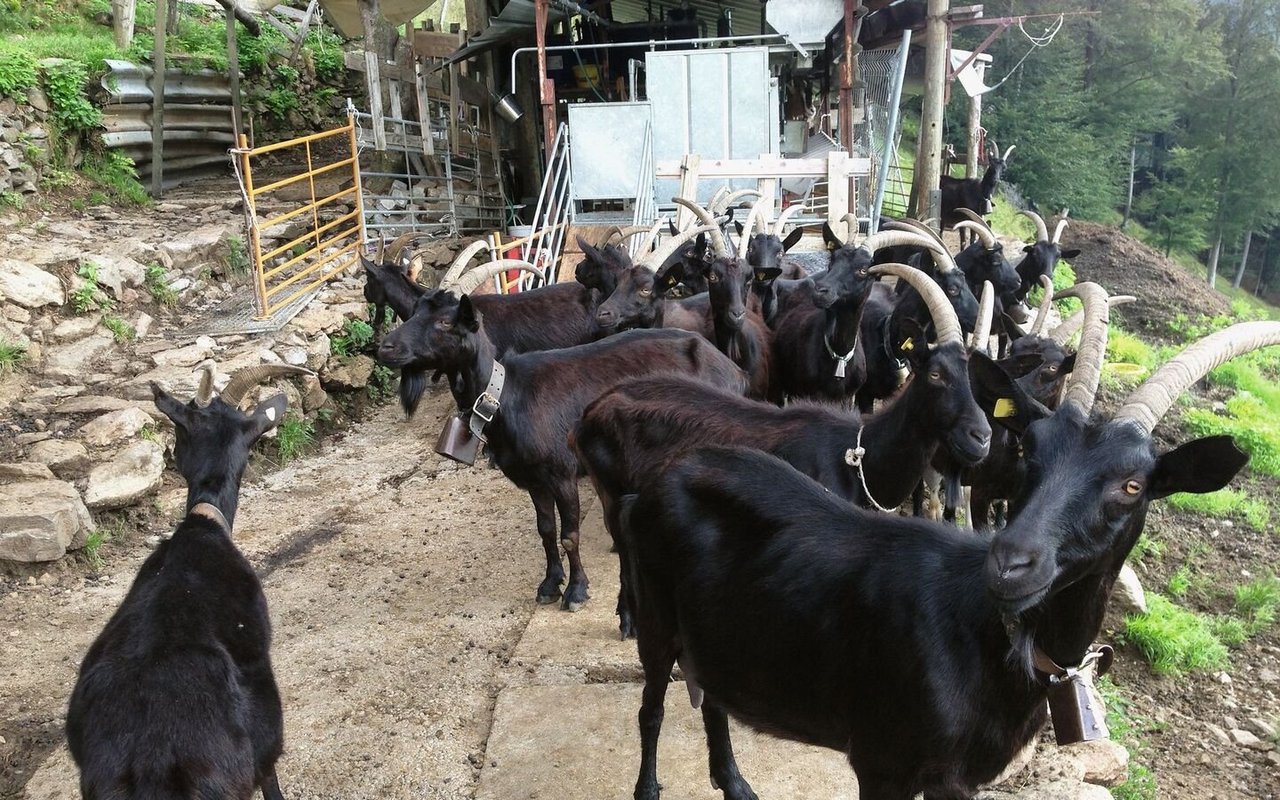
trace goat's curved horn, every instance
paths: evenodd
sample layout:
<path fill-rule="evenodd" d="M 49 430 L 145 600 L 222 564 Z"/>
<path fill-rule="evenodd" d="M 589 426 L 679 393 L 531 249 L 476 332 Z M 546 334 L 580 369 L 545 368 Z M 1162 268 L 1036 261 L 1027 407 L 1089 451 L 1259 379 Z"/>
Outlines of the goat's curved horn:
<path fill-rule="evenodd" d="M 803 202 L 798 202 L 792 204 L 782 211 L 774 226 L 774 235 L 781 239 L 785 228 L 792 217 L 803 209 Z"/>
<path fill-rule="evenodd" d="M 643 258 L 645 253 L 650 251 L 661 232 L 663 227 L 667 224 L 670 218 L 664 217 L 657 220 L 645 231 L 645 235 L 633 252 L 635 258 Z"/>
<path fill-rule="evenodd" d="M 419 235 L 415 232 L 408 232 L 397 237 L 386 247 L 380 260 L 382 263 L 398 263 L 403 250 Z"/>
<path fill-rule="evenodd" d="M 1054 244 L 1058 244 L 1062 234 L 1068 224 L 1068 220 L 1064 217 L 1057 222 L 1051 241 Z"/>
<path fill-rule="evenodd" d="M 723 202 L 731 190 L 728 185 L 721 185 L 715 192 L 710 199 L 706 207 L 712 213 L 718 215 L 723 213 L 725 209 Z"/>
<path fill-rule="evenodd" d="M 693 202 L 681 197 L 674 197 L 673 202 L 688 209 L 708 228 L 705 232 L 709 234 L 711 243 L 718 256 L 732 257 L 732 253 L 722 232 L 714 217 L 708 210 Z M 654 263 L 660 264 L 661 260 Z"/>
<path fill-rule="evenodd" d="M 1000 160 L 1003 161 L 1007 161 L 1012 152 L 1016 149 L 1016 144 L 1006 149 Z"/>
<path fill-rule="evenodd" d="M 663 243 L 658 250 L 646 256 L 642 256 L 636 263 L 644 266 L 651 271 L 655 271 L 674 253 L 685 244 L 701 234 L 719 232 L 718 227 L 713 225 L 702 225 L 683 231 L 678 235 Z M 732 257 L 732 253 L 727 253 L 726 257 Z"/>
<path fill-rule="evenodd" d="M 405 274 L 410 283 L 417 283 L 425 262 L 425 253 L 415 253 L 410 259 L 406 267 Z"/>
<path fill-rule="evenodd" d="M 619 244 L 637 235 L 646 234 L 654 228 L 650 225 L 635 225 L 618 228 L 618 226 L 613 226 L 618 238 L 616 243 Z M 610 238 L 606 243 L 615 243 L 612 241 L 613 233 L 611 233 Z M 662 222 L 660 221 L 654 224 L 661 226 Z"/>
<path fill-rule="evenodd" d="M 955 209 L 956 212 L 963 216 L 968 220 L 983 226 L 990 230 L 990 226 L 982 216 L 973 210 L 965 207 L 960 207 Z"/>
<path fill-rule="evenodd" d="M 1280 344 L 1280 321 L 1256 321 L 1237 324 L 1208 336 L 1193 344 L 1163 365 L 1145 382 L 1129 396 L 1115 418 L 1132 420 L 1149 434 L 1180 395 L 1214 368 L 1235 357 L 1263 347 Z"/>
<path fill-rule="evenodd" d="M 994 312 L 994 287 L 990 281 L 984 281 L 980 298 L 977 322 L 972 337 L 972 343 L 970 349 L 977 352 L 987 353 Z"/>
<path fill-rule="evenodd" d="M 377 246 L 375 252 L 374 263 L 379 265 L 383 263 L 383 256 L 386 248 L 385 233 L 380 232 Z"/>
<path fill-rule="evenodd" d="M 1054 289 L 1052 281 L 1046 275 L 1041 275 L 1039 281 L 1044 291 L 1041 303 L 1039 307 L 1037 315 L 1029 332 L 1030 335 L 1040 335 L 1048 318 L 1050 309 L 1054 298 Z"/>
<path fill-rule="evenodd" d="M 895 263 L 873 266 L 870 271 L 875 274 L 890 274 L 904 280 L 919 292 L 926 304 L 934 322 L 937 343 L 957 342 L 963 344 L 963 334 L 957 315 L 943 290 L 933 279 L 923 272 L 907 265 Z"/>
<path fill-rule="evenodd" d="M 884 225 L 882 229 L 908 232 L 926 236 L 945 249 L 945 244 L 936 230 L 931 227 L 927 223 L 911 218 L 906 218 L 899 220 L 891 220 Z"/>
<path fill-rule="evenodd" d="M 745 259 L 750 240 L 758 223 L 762 230 L 767 231 L 767 223 L 764 217 L 763 204 L 758 203 L 753 205 L 745 223 L 739 239 L 737 255 L 739 259 Z"/>
<path fill-rule="evenodd" d="M 1049 237 L 1046 224 L 1043 219 L 1036 212 L 1029 210 L 1019 210 L 1017 213 L 1030 219 L 1036 225 L 1036 241 L 1048 241 Z"/>
<path fill-rule="evenodd" d="M 721 204 L 714 212 L 716 216 L 722 215 L 737 202 L 749 197 L 758 199 L 762 197 L 762 193 L 756 189 L 741 189 L 729 193 L 723 200 Z"/>
<path fill-rule="evenodd" d="M 242 369 L 233 374 L 230 380 L 219 396 L 224 402 L 233 407 L 238 407 L 250 390 L 268 379 L 288 375 L 315 375 L 312 371 L 303 367 L 280 363 L 255 365 Z"/>
<path fill-rule="evenodd" d="M 540 278 L 545 278 L 543 271 L 534 265 L 526 261 L 518 259 L 503 259 L 486 263 L 466 272 L 447 288 L 451 292 L 459 296 L 469 294 L 477 289 L 491 278 L 507 270 L 515 269 L 533 274 Z"/>
<path fill-rule="evenodd" d="M 197 366 L 197 370 L 201 372 L 200 378 L 195 399 L 196 404 L 203 408 L 211 402 L 214 392 L 214 382 L 216 374 L 216 362 L 212 359 L 206 359 Z"/>
<path fill-rule="evenodd" d="M 1073 403 L 1087 416 L 1094 403 L 1104 361 L 1108 336 L 1109 316 L 1109 307 L 1106 291 L 1094 282 L 1082 282 L 1058 294 L 1059 298 L 1071 296 L 1078 297 L 1083 303 L 1083 330 L 1071 379 L 1064 391 L 1063 403 Z"/>
<path fill-rule="evenodd" d="M 457 281 L 473 258 L 483 250 L 489 249 L 489 244 L 483 240 L 478 240 L 462 250 L 449 267 L 440 281 L 440 287 L 448 289 Z"/>
<path fill-rule="evenodd" d="M 856 214 L 851 212 L 844 214 L 840 220 L 846 224 L 847 237 L 848 241 L 852 242 L 859 232 L 859 224 Z"/>
<path fill-rule="evenodd" d="M 995 238 L 991 231 L 985 226 L 968 220 L 964 220 L 955 224 L 952 229 L 958 232 L 964 230 L 969 230 L 974 236 L 982 241 L 984 248 L 991 250 L 995 248 L 997 243 Z"/>
<path fill-rule="evenodd" d="M 603 247 L 612 242 L 616 235 L 620 240 L 623 236 L 623 229 L 617 225 L 611 225 L 606 231 L 604 236 L 598 240 L 597 247 Z"/>
<path fill-rule="evenodd" d="M 865 240 L 859 247 L 873 253 L 879 248 L 905 245 L 926 248 L 933 254 L 935 261 L 940 272 L 949 272 L 958 268 L 951 255 L 946 248 L 939 240 L 928 238 L 918 233 L 900 230 L 889 230 L 879 232 Z"/>
<path fill-rule="evenodd" d="M 1083 311 L 1077 311 L 1048 333 L 1046 337 L 1061 345 L 1065 345 L 1082 326 L 1084 316 Z M 1117 295 L 1108 298 L 1109 307 L 1114 307 L 1135 302 L 1137 297 L 1130 295 Z"/>

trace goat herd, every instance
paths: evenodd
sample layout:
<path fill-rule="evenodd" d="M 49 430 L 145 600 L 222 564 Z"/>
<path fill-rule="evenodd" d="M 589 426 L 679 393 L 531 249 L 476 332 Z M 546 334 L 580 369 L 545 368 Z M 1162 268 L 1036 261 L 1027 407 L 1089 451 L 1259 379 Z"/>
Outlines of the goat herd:
<path fill-rule="evenodd" d="M 481 437 L 494 464 L 532 498 L 547 565 L 535 599 L 575 610 L 589 599 L 579 544 L 579 478 L 590 476 L 620 559 L 620 633 L 636 638 L 645 679 L 639 714 L 641 754 L 635 798 L 659 797 L 656 757 L 665 694 L 676 662 L 705 723 L 712 782 L 730 800 L 756 797 L 734 762 L 727 713 L 769 733 L 846 752 L 865 800 L 964 798 L 1000 772 L 1046 722 L 1046 700 L 1088 660 L 1114 582 L 1143 527 L 1149 502 L 1175 492 L 1209 492 L 1226 484 L 1247 461 L 1228 436 L 1203 438 L 1159 454 L 1150 433 L 1178 396 L 1215 366 L 1248 350 L 1280 342 L 1278 323 L 1243 323 L 1201 340 L 1162 367 L 1109 418 L 1091 413 L 1107 340 L 1110 298 L 1094 283 L 1071 287 L 1084 311 L 1046 331 L 1060 236 L 1035 215 L 1037 238 L 1014 268 L 980 216 L 955 223 L 975 240 L 954 257 L 930 227 L 905 219 L 856 244 L 824 226 L 830 264 L 810 277 L 784 256 L 802 233 L 785 234 L 794 206 L 770 227 L 756 206 L 729 246 L 733 204 L 745 194 L 720 191 L 706 208 L 683 200 L 696 222 L 657 245 L 663 227 L 617 230 L 599 246 L 583 241 L 577 280 L 505 296 L 469 294 L 504 269 L 537 269 L 509 259 L 466 270 L 483 243 L 466 250 L 431 291 L 396 246 L 364 265 L 378 328 L 389 305 L 404 322 L 380 343 L 378 360 L 401 371 L 400 401 L 412 415 L 430 379 L 446 378 L 459 410 L 440 449 L 468 461 Z M 67 732 L 85 798 L 282 798 L 274 768 L 282 749 L 282 710 L 270 663 L 270 626 L 261 583 L 231 540 L 241 478 L 252 443 L 281 420 L 286 402 L 277 396 L 246 415 L 236 407 L 254 383 L 291 369 L 273 365 L 235 376 L 219 396 L 207 371 L 196 398 L 185 404 L 154 386 L 156 406 L 176 424 L 176 465 L 188 482 L 187 514 L 173 535 L 146 560 L 126 598 L 86 655 L 69 707 Z M 934 471 L 943 477 L 948 520 L 969 485 L 973 529 L 896 512 Z M 1031 288 L 1044 285 L 1045 301 L 1033 317 L 1023 304 Z M 634 262 L 623 241 L 643 233 Z"/>

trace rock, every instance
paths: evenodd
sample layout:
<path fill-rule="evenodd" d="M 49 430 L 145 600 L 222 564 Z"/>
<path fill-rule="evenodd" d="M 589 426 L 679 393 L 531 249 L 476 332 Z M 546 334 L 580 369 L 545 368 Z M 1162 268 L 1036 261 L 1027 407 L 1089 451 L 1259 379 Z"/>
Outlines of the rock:
<path fill-rule="evenodd" d="M 45 93 L 41 88 L 33 86 L 27 89 L 27 103 L 37 111 L 46 113 L 50 111 L 49 101 Z"/>
<path fill-rule="evenodd" d="M 1245 720 L 1244 724 L 1247 729 L 1255 734 L 1262 739 L 1267 740 L 1273 740 L 1277 738 L 1277 728 L 1274 722 L 1258 717 L 1252 717 Z"/>
<path fill-rule="evenodd" d="M 94 467 L 90 472 L 85 493 L 85 501 L 90 508 L 99 509 L 119 508 L 130 505 L 160 488 L 165 464 L 163 446 L 146 440 L 133 443 L 109 462 Z"/>
<path fill-rule="evenodd" d="M 1230 737 L 1234 745 L 1260 750 L 1266 750 L 1271 748 L 1270 744 L 1262 741 L 1252 733 L 1246 730 L 1236 728 L 1228 731 Z"/>
<path fill-rule="evenodd" d="M 84 445 L 77 442 L 58 439 L 47 439 L 31 446 L 27 457 L 32 461 L 44 464 L 56 474 L 63 477 L 79 475 L 87 469 L 89 463 L 88 452 Z"/>
<path fill-rule="evenodd" d="M 330 307 L 333 311 L 341 314 L 345 317 L 365 321 L 367 322 L 370 318 L 369 304 L 362 302 L 356 303 L 346 303 Z"/>
<path fill-rule="evenodd" d="M 0 481 L 0 559 L 27 562 L 49 561 L 61 558 L 67 550 L 82 546 L 93 525 L 89 512 L 75 488 L 70 484 L 59 480 L 45 479 L 30 481 Z"/>
<path fill-rule="evenodd" d="M 193 367 L 213 355 L 213 348 L 208 343 L 207 337 L 201 337 L 206 338 L 205 342 L 198 341 L 188 346 L 159 352 L 153 355 L 152 359 L 156 366 L 160 367 L 169 366 Z"/>
<path fill-rule="evenodd" d="M 1083 765 L 1084 769 L 1083 779 L 1087 783 L 1110 787 L 1117 786 L 1127 780 L 1129 757 L 1127 749 L 1117 742 L 1107 739 L 1075 743 L 1062 748 Z"/>
<path fill-rule="evenodd" d="M 141 408 L 154 418 L 160 418 L 161 414 L 151 403 L 132 401 L 117 397 L 98 395 L 86 395 L 78 397 L 74 397 L 59 404 L 54 408 L 54 412 L 60 414 L 95 414 L 135 407 Z"/>
<path fill-rule="evenodd" d="M 11 258 L 0 258 L 0 297 L 18 305 L 28 308 L 36 308 L 47 305 L 61 305 L 67 300 L 61 281 L 55 276 L 32 264 Z"/>
<path fill-rule="evenodd" d="M 1135 612 L 1144 614 L 1148 612 L 1144 590 L 1137 575 L 1127 562 L 1122 568 L 1115 585 L 1112 596 L 1112 602 L 1119 611 L 1123 613 Z"/>
<path fill-rule="evenodd" d="M 91 313 L 84 316 L 72 317 L 61 322 L 50 332 L 49 337 L 53 342 L 66 342 L 78 340 L 90 335 L 96 331 L 101 322 L 102 314 L 98 313 Z"/>
<path fill-rule="evenodd" d="M 304 412 L 310 412 L 320 408 L 328 401 L 328 397 L 318 377 L 308 375 L 301 378 L 302 390 L 302 404 Z"/>
<path fill-rule="evenodd" d="M 976 795 L 976 800 L 1111 800 L 1112 794 L 1104 787 L 1067 779 L 1062 779 L 1031 786 L 1015 793 L 1000 791 L 983 791 Z"/>
<path fill-rule="evenodd" d="M 291 321 L 290 326 L 309 339 L 315 337 L 319 334 L 333 332 L 341 329 L 345 323 L 345 319 L 342 314 L 328 307 L 311 305 Z"/>
<path fill-rule="evenodd" d="M 20 434 L 14 437 L 15 443 L 19 446 L 29 446 L 45 440 L 51 438 L 51 434 L 46 430 L 39 430 L 41 431 Z"/>
<path fill-rule="evenodd" d="M 134 328 L 138 339 L 146 336 L 155 319 L 145 312 L 140 312 L 134 323 Z"/>
<path fill-rule="evenodd" d="M 94 360 L 114 345 L 114 337 L 109 331 L 101 331 L 76 342 L 49 348 L 46 357 L 44 372 L 46 377 L 63 378 L 76 378 L 92 371 L 91 366 Z"/>
<path fill-rule="evenodd" d="M 168 288 L 175 292 L 180 293 L 184 291 L 192 286 L 192 281 L 186 277 L 179 277 L 168 284 Z"/>
<path fill-rule="evenodd" d="M 1224 746 L 1229 746 L 1233 744 L 1232 740 L 1225 729 L 1212 723 L 1206 723 L 1206 726 L 1210 733 L 1217 742 Z"/>
<path fill-rule="evenodd" d="M 145 278 L 145 267 L 133 259 L 126 256 L 91 254 L 83 257 L 83 260 L 93 262 L 97 267 L 97 280 L 100 286 L 107 288 L 115 299 L 123 299 L 123 293 L 126 287 L 135 287 L 143 285 Z"/>
<path fill-rule="evenodd" d="M 331 359 L 321 377 L 325 387 L 343 390 L 353 390 L 363 388 L 367 385 L 376 362 L 370 357 L 363 354 L 354 356 Z"/>
<path fill-rule="evenodd" d="M 160 245 L 158 252 L 172 259 L 174 267 L 181 270 L 221 260 L 227 250 L 224 241 L 231 231 L 226 224 L 215 224 L 205 226 L 170 239 Z"/>
<path fill-rule="evenodd" d="M 308 354 L 306 348 L 294 347 L 289 347 L 282 350 L 281 357 L 285 363 L 297 366 L 303 366 L 307 364 L 308 358 Z"/>
<path fill-rule="evenodd" d="M 331 354 L 331 340 L 325 333 L 320 333 L 307 347 L 307 358 L 305 365 L 310 369 L 317 372 L 321 371 L 324 367 Z"/>
<path fill-rule="evenodd" d="M 1274 670 L 1266 668 L 1260 670 L 1258 678 L 1261 683 L 1269 684 L 1280 683 L 1280 674 Z"/>
<path fill-rule="evenodd" d="M 6 303 L 0 306 L 4 318 L 13 322 L 25 325 L 31 321 L 31 311 L 14 304 Z"/>
<path fill-rule="evenodd" d="M 108 412 L 83 425 L 79 432 L 89 446 L 103 447 L 135 435 L 145 427 L 152 424 L 152 419 L 147 413 L 136 407 L 130 407 L 116 411 Z"/>
<path fill-rule="evenodd" d="M 12 481 L 16 482 L 27 481 L 52 480 L 54 476 L 47 466 L 41 463 L 21 462 L 23 463 L 0 463 L 0 481 Z"/>

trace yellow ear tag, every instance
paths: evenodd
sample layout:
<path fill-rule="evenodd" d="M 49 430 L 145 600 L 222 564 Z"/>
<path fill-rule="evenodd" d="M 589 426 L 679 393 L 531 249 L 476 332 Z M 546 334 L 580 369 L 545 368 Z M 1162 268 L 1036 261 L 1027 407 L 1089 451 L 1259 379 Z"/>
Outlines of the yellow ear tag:
<path fill-rule="evenodd" d="M 901 345 L 901 349 L 904 351 L 911 351 L 914 349 L 914 345 L 913 338 L 908 337 Z"/>
<path fill-rule="evenodd" d="M 1014 402 L 1011 398 L 999 398 L 994 405 L 993 416 L 996 418 L 1006 418 L 1016 416 L 1017 411 Z"/>

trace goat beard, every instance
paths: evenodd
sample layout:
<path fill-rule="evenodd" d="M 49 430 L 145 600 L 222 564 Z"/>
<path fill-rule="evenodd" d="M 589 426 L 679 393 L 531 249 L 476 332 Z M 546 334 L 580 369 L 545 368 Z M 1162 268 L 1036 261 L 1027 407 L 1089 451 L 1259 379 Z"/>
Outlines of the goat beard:
<path fill-rule="evenodd" d="M 400 401 L 407 418 L 412 418 L 427 387 L 427 374 L 425 370 L 413 370 L 402 367 L 399 388 Z"/>

